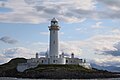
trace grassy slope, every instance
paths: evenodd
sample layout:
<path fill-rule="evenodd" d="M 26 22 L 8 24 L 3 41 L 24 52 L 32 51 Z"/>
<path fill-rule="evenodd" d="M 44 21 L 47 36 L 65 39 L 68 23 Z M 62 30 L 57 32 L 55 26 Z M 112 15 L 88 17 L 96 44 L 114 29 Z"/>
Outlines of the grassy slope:
<path fill-rule="evenodd" d="M 41 72 L 46 71 L 56 71 L 60 70 L 69 71 L 82 71 L 86 72 L 97 71 L 92 69 L 87 69 L 79 65 L 38 65 L 36 68 L 32 69 L 32 68 L 28 70 L 25 71 L 37 71 Z"/>
<path fill-rule="evenodd" d="M 32 69 L 32 68 L 25 71 L 24 73 L 24 77 L 29 76 L 31 78 L 41 78 L 56 79 L 73 79 L 88 78 L 102 78 L 113 77 L 111 72 L 110 74 L 109 72 L 95 69 L 87 69 L 79 65 L 40 65 L 37 67 Z"/>
<path fill-rule="evenodd" d="M 15 59 L 11 59 L 9 62 L 2 65 L 0 65 L 0 76 L 3 75 L 4 77 L 5 73 L 8 73 L 8 75 L 11 74 L 12 76 L 12 73 L 16 72 L 16 68 L 18 64 L 19 63 L 23 63 L 27 61 L 25 58 L 13 58 Z"/>
<path fill-rule="evenodd" d="M 27 61 L 25 58 L 13 58 L 15 59 L 11 59 L 9 62 L 2 65 L 0 65 L 0 69 L 5 70 L 16 68 L 16 67 L 18 64 L 19 63 L 23 63 Z"/>

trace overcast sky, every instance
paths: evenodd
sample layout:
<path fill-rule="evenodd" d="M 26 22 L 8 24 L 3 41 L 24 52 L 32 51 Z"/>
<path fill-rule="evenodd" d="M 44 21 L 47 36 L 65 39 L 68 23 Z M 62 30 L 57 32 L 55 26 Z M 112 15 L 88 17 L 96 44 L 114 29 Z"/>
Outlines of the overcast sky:
<path fill-rule="evenodd" d="M 49 32 L 48 27 L 50 24 L 50 20 L 54 17 L 58 18 L 60 28 L 59 35 L 60 51 L 58 52 L 64 52 L 69 55 L 73 52 L 75 56 L 80 58 L 84 58 L 88 60 L 88 62 L 94 62 L 99 65 L 110 66 L 108 65 L 120 66 L 120 0 L 67 0 L 58 0 L 60 1 L 52 0 L 0 0 L 0 64 L 8 61 L 12 58 L 21 57 L 30 58 L 35 57 L 35 52 L 39 52 L 42 54 L 41 55 L 49 49 Z"/>

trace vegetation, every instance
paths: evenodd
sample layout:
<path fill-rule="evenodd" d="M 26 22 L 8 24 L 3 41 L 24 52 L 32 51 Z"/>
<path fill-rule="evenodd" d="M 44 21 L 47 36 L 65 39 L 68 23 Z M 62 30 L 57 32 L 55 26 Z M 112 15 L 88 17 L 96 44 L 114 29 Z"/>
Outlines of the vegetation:
<path fill-rule="evenodd" d="M 10 77 L 17 73 L 17 72 L 16 68 L 19 63 L 23 63 L 27 62 L 27 59 L 23 58 L 14 58 L 13 60 L 12 58 L 9 62 L 2 65 L 0 65 L 0 76 L 4 76 L 2 77 L 6 76 Z"/>
<path fill-rule="evenodd" d="M 114 73 L 106 71 L 100 70 L 94 69 L 96 68 L 91 69 L 87 69 L 79 65 L 39 65 L 35 68 L 33 68 L 26 70 L 23 72 L 22 73 L 17 71 L 16 68 L 18 64 L 18 63 L 22 63 L 27 61 L 26 59 L 22 58 L 16 58 L 14 59 L 13 59 L 9 62 L 5 64 L 1 65 L 0 66 L 0 77 L 12 77 L 27 78 L 40 78 L 44 79 L 42 78 L 47 79 L 82 79 L 97 78 L 109 78 L 120 77 L 119 75 L 117 75 Z"/>
<path fill-rule="evenodd" d="M 0 65 L 0 72 L 3 71 L 4 71 L 15 68 L 17 67 L 18 63 L 24 63 L 28 61 L 24 58 L 14 58 L 16 59 L 11 59 L 9 62 L 2 65 Z"/>

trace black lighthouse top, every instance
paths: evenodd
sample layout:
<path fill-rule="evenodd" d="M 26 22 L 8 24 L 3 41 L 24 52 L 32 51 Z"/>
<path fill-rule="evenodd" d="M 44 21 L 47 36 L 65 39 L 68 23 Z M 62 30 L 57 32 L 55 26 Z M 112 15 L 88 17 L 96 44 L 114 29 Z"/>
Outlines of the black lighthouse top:
<path fill-rule="evenodd" d="M 59 30 L 58 20 L 55 18 L 54 17 L 51 21 L 51 26 L 49 26 L 49 30 Z"/>
<path fill-rule="evenodd" d="M 54 17 L 51 21 L 51 26 L 58 26 L 58 20 L 55 18 Z"/>

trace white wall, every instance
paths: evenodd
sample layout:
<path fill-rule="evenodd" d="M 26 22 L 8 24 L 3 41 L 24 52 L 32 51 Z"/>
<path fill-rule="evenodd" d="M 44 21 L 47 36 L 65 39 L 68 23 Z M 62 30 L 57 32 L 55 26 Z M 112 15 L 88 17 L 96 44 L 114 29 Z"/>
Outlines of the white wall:
<path fill-rule="evenodd" d="M 58 58 L 58 30 L 50 30 L 50 48 L 49 51 L 50 49 L 49 55 L 51 59 L 51 57 L 54 58 Z"/>

